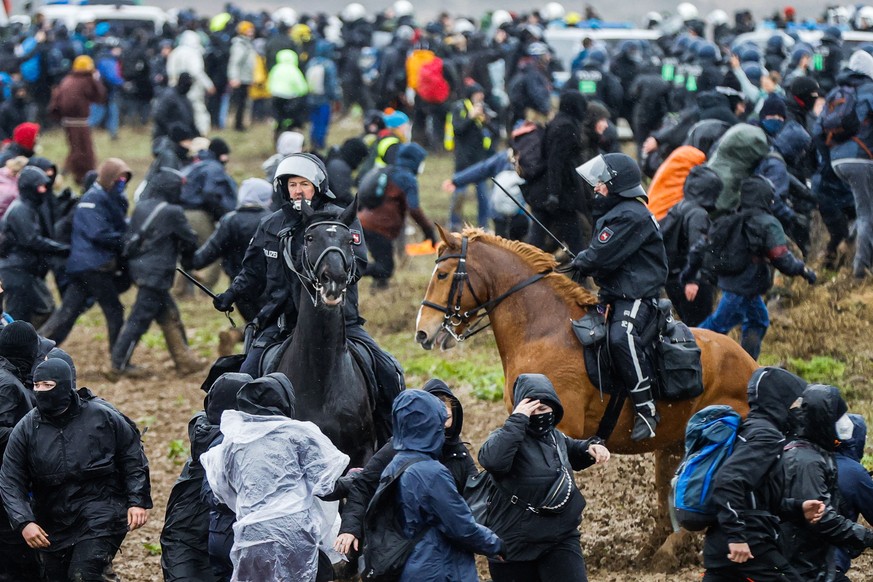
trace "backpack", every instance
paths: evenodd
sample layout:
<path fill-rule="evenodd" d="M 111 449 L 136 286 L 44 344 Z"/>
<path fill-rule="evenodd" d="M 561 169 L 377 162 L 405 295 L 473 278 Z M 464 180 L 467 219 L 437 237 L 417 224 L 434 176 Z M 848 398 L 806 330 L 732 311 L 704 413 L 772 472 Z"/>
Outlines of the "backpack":
<path fill-rule="evenodd" d="M 664 218 L 659 221 L 659 228 L 663 238 L 666 254 L 668 259 L 668 263 L 683 263 L 685 259 L 684 253 L 680 247 L 682 240 L 684 218 L 678 209 L 678 204 L 670 209 Z M 671 268 L 671 272 L 677 271 L 675 268 Z M 681 270 L 682 265 L 679 265 L 679 270 Z"/>
<path fill-rule="evenodd" d="M 357 196 L 359 209 L 374 209 L 382 205 L 385 199 L 385 195 L 389 179 L 387 167 L 374 167 L 367 172 L 362 178 L 358 188 Z"/>
<path fill-rule="evenodd" d="M 412 51 L 406 62 L 406 68 L 407 86 L 414 90 L 418 91 L 421 69 L 423 66 L 433 60 L 437 56 L 432 51 L 425 49 L 417 49 Z"/>
<path fill-rule="evenodd" d="M 856 103 L 856 88 L 845 84 L 834 88 L 826 95 L 824 107 L 820 116 L 822 130 L 826 137 L 826 145 L 845 142 L 855 136 L 860 129 L 861 123 L 855 111 Z"/>
<path fill-rule="evenodd" d="M 515 111 L 521 111 L 528 105 L 528 98 L 526 86 L 525 77 L 523 73 L 519 72 L 512 77 L 507 85 L 507 94 L 509 102 Z"/>
<path fill-rule="evenodd" d="M 419 70 L 418 87 L 416 91 L 417 95 L 427 102 L 433 104 L 442 104 L 449 98 L 450 92 L 450 88 L 444 76 L 443 70 L 444 64 L 442 59 L 438 57 L 434 57 L 433 59 L 422 65 Z"/>
<path fill-rule="evenodd" d="M 310 63 L 306 70 L 305 76 L 309 89 L 309 94 L 317 96 L 321 96 L 325 95 L 325 75 L 326 73 L 324 64 L 320 62 Z"/>
<path fill-rule="evenodd" d="M 545 130 L 544 126 L 532 122 L 526 121 L 513 131 L 511 137 L 511 146 L 515 156 L 519 176 L 529 181 L 538 177 L 544 173 L 547 165 L 543 149 Z"/>
<path fill-rule="evenodd" d="M 738 413 L 728 405 L 711 405 L 697 412 L 687 422 L 685 437 L 685 454 L 672 481 L 672 498 L 670 506 L 674 523 L 690 531 L 700 531 L 716 523 L 717 510 L 712 501 L 712 489 L 713 481 L 718 471 L 733 451 L 742 419 Z"/>
<path fill-rule="evenodd" d="M 362 580 L 376 582 L 393 582 L 399 580 L 406 563 L 415 546 L 430 528 L 426 526 L 411 539 L 404 537 L 399 508 L 397 506 L 397 482 L 402 474 L 412 465 L 424 459 L 412 459 L 401 466 L 396 475 L 383 477 L 365 513 L 362 555 L 364 566 L 362 573 Z"/>
<path fill-rule="evenodd" d="M 708 232 L 708 244 L 705 249 L 704 264 L 708 270 L 718 275 L 736 275 L 740 273 L 749 265 L 752 255 L 751 245 L 745 230 L 745 217 L 740 211 L 714 218 Z"/>

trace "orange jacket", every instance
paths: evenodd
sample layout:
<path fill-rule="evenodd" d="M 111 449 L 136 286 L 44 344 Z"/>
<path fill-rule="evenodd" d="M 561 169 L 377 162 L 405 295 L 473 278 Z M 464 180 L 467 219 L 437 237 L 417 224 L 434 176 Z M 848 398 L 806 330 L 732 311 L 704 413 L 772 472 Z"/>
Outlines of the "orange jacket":
<path fill-rule="evenodd" d="M 650 185 L 648 195 L 648 208 L 658 221 L 662 220 L 673 206 L 683 199 L 683 187 L 686 179 L 692 168 L 705 162 L 707 158 L 702 151 L 692 146 L 683 145 L 673 151 L 657 170 Z"/>

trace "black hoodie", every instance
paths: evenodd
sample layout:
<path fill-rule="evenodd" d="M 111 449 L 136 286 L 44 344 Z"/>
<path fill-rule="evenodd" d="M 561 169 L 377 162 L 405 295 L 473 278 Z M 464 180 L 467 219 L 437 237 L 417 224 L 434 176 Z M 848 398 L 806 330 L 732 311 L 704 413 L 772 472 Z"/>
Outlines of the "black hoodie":
<path fill-rule="evenodd" d="M 264 416 L 283 416 L 291 419 L 295 417 L 296 396 L 291 383 L 284 373 L 272 373 L 247 383 L 240 388 L 237 394 L 237 410 L 248 414 Z"/>
<path fill-rule="evenodd" d="M 594 439 L 578 440 L 566 436 L 555 428 L 540 436 L 533 436 L 527 430 L 529 417 L 519 413 L 510 415 L 502 427 L 492 432 L 479 451 L 479 462 L 490 473 L 504 491 L 510 492 L 531 505 L 538 505 L 545 498 L 561 471 L 562 465 L 577 472 L 595 463 L 587 451 Z M 534 513 L 527 510 L 525 505 L 512 504 L 506 494 L 500 496 L 489 511 L 489 525 L 507 545 L 507 560 L 535 560 L 556 545 L 569 540 L 577 540 L 579 535 L 578 527 L 586 502 L 574 483 L 570 498 L 561 512 L 556 514 Z M 516 379 L 513 389 L 513 401 L 515 405 L 527 398 L 539 400 L 553 408 L 557 425 L 565 412 L 550 380 L 542 374 L 522 374 Z M 566 451 L 567 464 L 562 464 L 558 447 Z"/>
<path fill-rule="evenodd" d="M 806 387 L 806 382 L 797 376 L 779 368 L 763 367 L 754 372 L 748 384 L 749 414 L 740 427 L 734 451 L 717 472 L 713 483 L 712 500 L 718 509 L 718 524 L 707 529 L 704 547 L 704 564 L 706 568 L 724 568 L 735 564 L 727 559 L 729 543 L 749 543 L 753 555 L 764 554 L 766 550 L 778 549 L 779 515 L 797 515 L 802 513 L 802 500 L 789 499 L 785 494 L 781 460 L 787 434 L 791 426 L 789 408 Z"/>
<path fill-rule="evenodd" d="M 785 495 L 800 499 L 815 499 L 823 501 L 826 506 L 822 519 L 814 525 L 795 519 L 782 525 L 786 557 L 795 567 L 804 580 L 832 580 L 835 567 L 835 545 L 850 551 L 859 551 L 873 547 L 873 532 L 841 515 L 838 511 L 840 502 L 837 481 L 837 472 L 833 452 L 837 445 L 835 423 L 848 409 L 838 389 L 832 386 L 811 385 L 804 391 L 798 412 L 799 426 L 799 437 L 786 447 L 783 461 L 785 480 Z"/>
<path fill-rule="evenodd" d="M 126 239 L 138 233 L 141 240 L 138 251 L 128 258 L 131 276 L 138 286 L 164 290 L 171 288 L 175 274 L 175 267 L 180 258 L 185 262 L 197 250 L 197 236 L 187 220 L 182 209 L 178 204 L 181 192 L 182 180 L 181 174 L 174 170 L 165 169 L 160 171 L 150 180 L 146 191 L 135 208 L 131 218 Z M 162 202 L 167 202 L 155 216 L 150 224 L 146 225 L 148 218 Z"/>

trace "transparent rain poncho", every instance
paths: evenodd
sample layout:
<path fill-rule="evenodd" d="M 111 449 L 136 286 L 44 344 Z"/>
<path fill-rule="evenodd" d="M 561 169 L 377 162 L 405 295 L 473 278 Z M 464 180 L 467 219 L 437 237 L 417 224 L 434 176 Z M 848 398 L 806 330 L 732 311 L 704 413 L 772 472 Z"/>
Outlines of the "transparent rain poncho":
<path fill-rule="evenodd" d="M 348 464 L 349 457 L 338 450 L 316 425 L 279 416 L 257 416 L 232 410 L 223 412 L 221 421 L 222 443 L 200 457 L 215 497 L 235 512 L 234 539 L 231 556 L 234 567 L 232 581 L 247 582 L 294 581 L 304 582 L 316 579 L 318 547 L 329 548 L 335 534 L 334 522 L 337 518 L 337 503 L 324 503 L 315 496 L 330 493 Z"/>

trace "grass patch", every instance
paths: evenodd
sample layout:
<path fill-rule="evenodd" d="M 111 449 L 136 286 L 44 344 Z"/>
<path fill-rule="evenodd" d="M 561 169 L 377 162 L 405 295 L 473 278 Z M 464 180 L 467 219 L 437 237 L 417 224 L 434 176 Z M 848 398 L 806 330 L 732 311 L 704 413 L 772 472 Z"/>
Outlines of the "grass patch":
<path fill-rule="evenodd" d="M 160 556 L 162 553 L 162 549 L 159 543 L 143 542 L 143 546 L 146 551 L 152 556 Z"/>
<path fill-rule="evenodd" d="M 820 384 L 838 385 L 843 380 L 846 370 L 846 364 L 834 358 L 827 356 L 815 356 L 807 360 L 794 358 L 788 360 L 790 370 L 802 377 L 809 383 Z"/>
<path fill-rule="evenodd" d="M 182 464 L 186 461 L 190 454 L 189 448 L 186 444 L 187 440 L 175 439 L 169 442 L 167 458 L 177 464 Z"/>
<path fill-rule="evenodd" d="M 450 386 L 457 387 L 463 386 L 469 388 L 472 394 L 478 399 L 493 402 L 499 401 L 503 396 L 504 377 L 502 367 L 499 363 L 486 364 L 477 358 L 465 359 L 448 359 L 442 355 L 434 355 L 428 352 L 424 352 L 407 360 L 405 364 L 407 376 L 415 376 L 425 378 L 440 378 L 447 382 Z"/>

